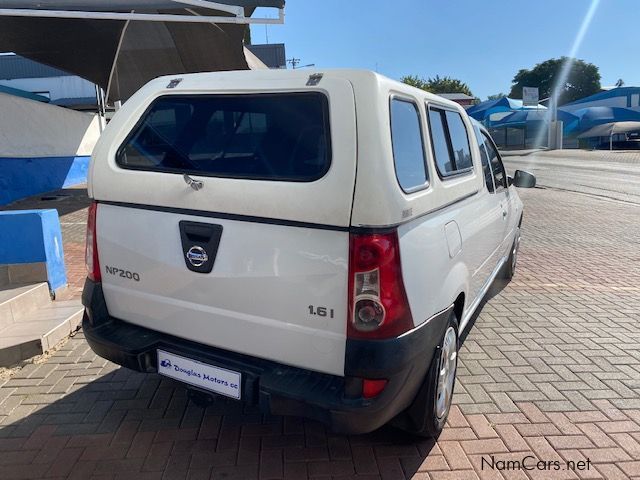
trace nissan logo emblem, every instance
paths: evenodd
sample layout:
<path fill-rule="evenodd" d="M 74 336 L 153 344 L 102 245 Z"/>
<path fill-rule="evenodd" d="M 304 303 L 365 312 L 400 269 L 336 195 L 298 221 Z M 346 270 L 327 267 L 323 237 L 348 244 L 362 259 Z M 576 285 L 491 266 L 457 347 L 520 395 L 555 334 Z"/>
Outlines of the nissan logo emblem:
<path fill-rule="evenodd" d="M 186 254 L 186 257 L 193 267 L 200 267 L 206 263 L 209 258 L 207 253 L 205 249 L 199 246 L 192 246 Z"/>

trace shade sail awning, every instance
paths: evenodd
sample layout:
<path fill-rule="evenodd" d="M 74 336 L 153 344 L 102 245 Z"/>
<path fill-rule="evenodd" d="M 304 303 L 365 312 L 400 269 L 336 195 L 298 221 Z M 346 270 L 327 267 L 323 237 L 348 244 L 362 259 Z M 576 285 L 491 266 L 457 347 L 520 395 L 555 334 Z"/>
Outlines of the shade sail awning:
<path fill-rule="evenodd" d="M 483 121 L 489 118 L 496 113 L 507 112 L 511 112 L 523 110 L 530 110 L 534 109 L 539 110 L 545 110 L 548 108 L 542 105 L 534 106 L 524 106 L 522 100 L 518 99 L 514 99 L 506 97 L 482 102 L 467 109 L 467 114 L 479 121 Z"/>
<path fill-rule="evenodd" d="M 249 68 L 243 48 L 243 40 L 250 17 L 256 7 L 284 8 L 284 0 L 224 0 L 220 2 L 197 0 L 0 0 L 0 52 L 13 52 L 38 62 L 67 71 L 93 82 L 104 89 L 110 101 L 126 100 L 145 83 L 158 76 L 209 71 L 240 70 Z M 127 18 L 96 16 L 102 14 L 148 15 L 145 17 Z M 7 9 L 17 9 L 34 13 L 28 16 L 7 13 Z M 70 18 L 60 11 L 69 11 L 80 14 L 89 13 L 87 17 Z M 190 20 L 185 23 L 174 18 Z M 192 23 L 194 19 L 206 21 Z M 47 12 L 53 16 L 42 17 Z M 228 24 L 225 19 L 235 19 Z"/>
<path fill-rule="evenodd" d="M 640 122 L 640 111 L 630 108 L 601 106 L 595 106 L 577 110 L 572 112 L 579 119 L 576 125 L 576 131 L 584 132 L 595 126 L 606 124 L 620 123 L 625 122 Z"/>
<path fill-rule="evenodd" d="M 625 121 L 621 122 L 614 122 L 598 125 L 586 131 L 578 136 L 579 139 L 598 137 L 608 137 L 613 135 L 637 131 L 640 131 L 640 121 Z"/>
<path fill-rule="evenodd" d="M 115 0 L 111 1 L 97 0 L 0 0 L 0 16 L 16 17 L 63 18 L 105 20 L 161 21 L 183 23 L 221 23 L 244 24 L 256 23 L 269 24 L 284 24 L 284 0 L 147 0 Z M 250 18 L 251 13 L 258 7 L 277 8 L 279 12 L 278 18 Z"/>
<path fill-rule="evenodd" d="M 522 110 L 513 112 L 506 115 L 499 119 L 490 118 L 491 123 L 491 127 L 497 128 L 504 127 L 532 126 L 537 123 L 549 122 L 551 118 L 551 111 L 544 109 L 546 110 Z M 579 118 L 570 113 L 558 109 L 557 114 L 557 120 L 564 122 L 564 128 L 566 134 L 567 132 L 567 128 L 575 122 Z"/>
<path fill-rule="evenodd" d="M 214 3 L 252 8 L 260 7 L 275 8 L 284 8 L 285 0 L 204 0 L 195 2 L 189 1 L 182 2 L 171 0 L 112 0 L 108 1 L 98 0 L 0 0 L 0 8 L 11 9 L 67 10 L 88 11 L 122 11 L 182 8 L 186 5 L 205 7 L 207 3 Z"/>

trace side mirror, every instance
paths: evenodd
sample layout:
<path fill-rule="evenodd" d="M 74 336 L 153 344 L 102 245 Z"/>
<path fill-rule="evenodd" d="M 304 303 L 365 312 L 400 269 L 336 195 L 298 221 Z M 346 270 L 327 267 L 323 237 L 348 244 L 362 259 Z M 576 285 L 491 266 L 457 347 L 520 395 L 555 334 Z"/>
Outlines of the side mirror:
<path fill-rule="evenodd" d="M 528 172 L 520 170 L 516 170 L 513 180 L 509 182 L 519 188 L 532 188 L 536 186 L 536 177 L 532 174 Z"/>

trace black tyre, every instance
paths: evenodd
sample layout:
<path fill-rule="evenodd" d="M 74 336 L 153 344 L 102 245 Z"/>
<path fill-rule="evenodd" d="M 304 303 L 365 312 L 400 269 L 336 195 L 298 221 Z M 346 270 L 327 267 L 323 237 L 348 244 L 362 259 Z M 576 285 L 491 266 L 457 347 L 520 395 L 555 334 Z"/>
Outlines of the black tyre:
<path fill-rule="evenodd" d="M 514 241 L 507 261 L 503 267 L 501 277 L 506 280 L 511 280 L 514 276 L 517 264 L 517 260 L 520 242 L 520 229 L 519 226 L 516 230 Z"/>
<path fill-rule="evenodd" d="M 444 427 L 450 408 L 454 390 L 457 365 L 457 358 L 459 345 L 458 330 L 458 320 L 453 310 L 450 315 L 442 338 L 435 353 L 423 384 L 419 391 L 417 396 L 410 408 L 405 412 L 403 420 L 399 426 L 410 433 L 427 437 L 437 437 Z"/>

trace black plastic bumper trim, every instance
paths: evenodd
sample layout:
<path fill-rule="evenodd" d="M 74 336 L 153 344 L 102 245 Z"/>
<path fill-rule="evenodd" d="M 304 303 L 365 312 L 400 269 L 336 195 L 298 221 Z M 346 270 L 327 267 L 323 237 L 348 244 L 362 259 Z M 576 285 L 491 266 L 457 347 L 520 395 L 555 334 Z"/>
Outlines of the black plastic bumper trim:
<path fill-rule="evenodd" d="M 410 405 L 423 381 L 445 326 L 449 310 L 440 313 L 410 332 L 394 339 L 377 341 L 347 340 L 345 377 L 315 372 L 233 352 L 176 337 L 113 318 L 108 313 L 101 285 L 87 279 L 83 293 L 83 302 L 86 308 L 83 324 L 85 337 L 96 354 L 119 365 L 138 371 L 152 373 L 157 372 L 157 348 L 189 358 L 242 373 L 242 401 L 259 406 L 263 412 L 275 415 L 293 415 L 307 417 L 326 423 L 336 432 L 354 434 L 370 432 L 388 422 Z M 353 384 L 358 382 L 360 378 L 383 378 L 389 381 L 381 394 L 374 399 L 366 399 L 353 395 Z"/>

